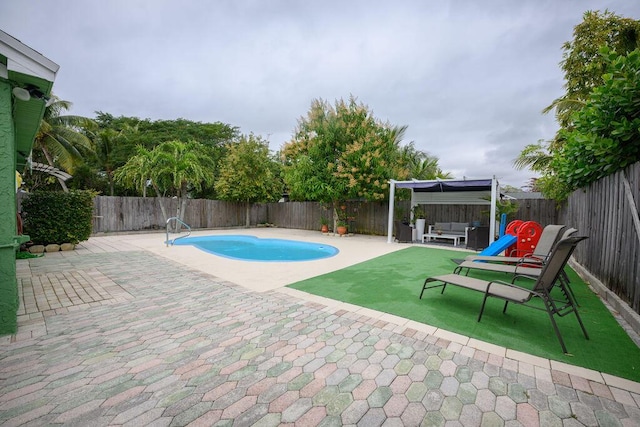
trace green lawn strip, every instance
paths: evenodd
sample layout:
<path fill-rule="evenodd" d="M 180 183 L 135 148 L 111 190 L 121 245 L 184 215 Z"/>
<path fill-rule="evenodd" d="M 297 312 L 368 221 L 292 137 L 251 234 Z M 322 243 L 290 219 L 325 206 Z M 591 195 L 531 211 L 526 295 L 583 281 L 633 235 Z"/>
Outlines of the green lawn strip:
<path fill-rule="evenodd" d="M 449 285 L 443 295 L 440 288 L 426 290 L 422 300 L 419 296 L 425 277 L 451 273 L 455 267 L 454 258 L 463 258 L 466 253 L 432 248 L 411 247 L 337 271 L 295 283 L 288 286 L 310 293 L 392 314 L 526 353 L 587 368 L 640 382 L 640 350 L 623 330 L 600 300 L 572 270 L 568 269 L 572 287 L 580 306 L 579 311 L 591 339 L 585 339 L 573 313 L 556 319 L 570 355 L 563 354 L 546 312 L 511 303 L 506 314 L 502 314 L 503 302 L 496 299 L 489 299 L 481 323 L 476 322 L 483 294 Z M 469 275 L 488 280 L 496 279 L 510 281 L 511 276 L 501 273 L 473 272 Z M 532 286 L 534 281 L 520 281 L 521 285 Z"/>

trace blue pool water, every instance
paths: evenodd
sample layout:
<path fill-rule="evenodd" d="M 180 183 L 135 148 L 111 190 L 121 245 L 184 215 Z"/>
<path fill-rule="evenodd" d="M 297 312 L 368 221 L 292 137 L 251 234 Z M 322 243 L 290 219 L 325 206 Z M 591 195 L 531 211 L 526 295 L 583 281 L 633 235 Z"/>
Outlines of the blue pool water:
<path fill-rule="evenodd" d="M 261 239 L 254 236 L 236 235 L 222 235 L 220 236 L 209 236 L 189 237 L 176 240 L 174 245 L 192 245 L 204 251 L 224 257 L 239 260 L 275 262 L 308 261 L 332 257 L 340 251 L 332 246 L 323 244 L 280 239 Z"/>

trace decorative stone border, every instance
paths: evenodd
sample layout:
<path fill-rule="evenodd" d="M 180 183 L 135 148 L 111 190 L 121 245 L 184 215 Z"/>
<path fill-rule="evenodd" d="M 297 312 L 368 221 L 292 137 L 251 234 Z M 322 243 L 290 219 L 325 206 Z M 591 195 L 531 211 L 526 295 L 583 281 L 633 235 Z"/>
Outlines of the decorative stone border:
<path fill-rule="evenodd" d="M 45 252 L 49 252 L 68 251 L 74 250 L 76 245 L 71 243 L 64 243 L 60 245 L 56 244 L 40 245 L 34 245 L 29 248 L 29 252 L 33 254 L 40 254 Z"/>

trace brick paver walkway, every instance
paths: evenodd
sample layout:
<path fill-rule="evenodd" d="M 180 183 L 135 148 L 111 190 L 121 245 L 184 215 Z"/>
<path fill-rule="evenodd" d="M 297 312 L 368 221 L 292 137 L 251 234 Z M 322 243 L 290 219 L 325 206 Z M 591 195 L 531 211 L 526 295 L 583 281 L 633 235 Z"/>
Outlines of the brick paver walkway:
<path fill-rule="evenodd" d="M 18 336 L 0 338 L 0 425 L 197 425 L 274 426 L 278 425 L 439 426 L 576 426 L 581 425 L 640 426 L 639 389 L 627 390 L 558 371 L 544 369 L 477 350 L 420 331 L 345 310 L 335 309 L 282 292 L 255 293 L 143 251 L 102 248 L 99 254 L 81 250 L 18 262 L 24 297 Z"/>

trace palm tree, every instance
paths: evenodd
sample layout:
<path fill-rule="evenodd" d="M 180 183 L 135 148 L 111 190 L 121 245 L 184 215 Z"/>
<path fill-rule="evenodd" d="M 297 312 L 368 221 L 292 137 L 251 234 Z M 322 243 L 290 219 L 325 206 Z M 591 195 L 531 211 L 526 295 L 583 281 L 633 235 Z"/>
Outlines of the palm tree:
<path fill-rule="evenodd" d="M 542 110 L 543 115 L 555 110 L 556 118 L 561 127 L 566 128 L 571 126 L 571 117 L 573 113 L 583 108 L 587 104 L 584 100 L 569 96 L 568 93 L 555 99 L 551 104 Z"/>
<path fill-rule="evenodd" d="M 513 162 L 514 167 L 519 170 L 528 168 L 536 172 L 544 173 L 548 171 L 553 157 L 550 153 L 548 148 L 550 143 L 545 144 L 543 141 L 539 141 L 535 144 L 528 144 Z"/>
<path fill-rule="evenodd" d="M 115 192 L 114 171 L 125 162 L 123 142 L 127 140 L 127 134 L 138 130 L 127 126 L 125 129 L 118 131 L 111 129 L 104 129 L 97 133 L 92 139 L 92 143 L 91 154 L 95 163 L 99 170 L 105 174 L 109 185 L 110 195 L 113 196 Z"/>
<path fill-rule="evenodd" d="M 427 154 L 424 158 L 420 159 L 417 164 L 414 164 L 412 172 L 412 178 L 420 180 L 433 180 L 437 178 L 446 179 L 453 178 L 449 172 L 446 173 L 442 171 L 438 165 L 438 158 L 432 156 Z"/>
<path fill-rule="evenodd" d="M 214 166 L 213 161 L 205 146 L 195 141 L 186 143 L 179 141 L 168 141 L 160 144 L 150 151 L 142 147 L 138 147 L 138 154 L 129 159 L 125 165 L 117 170 L 114 175 L 115 180 L 130 188 L 142 189 L 149 179 L 158 196 L 167 195 L 176 197 L 178 201 L 176 217 L 182 220 L 186 206 L 188 193 L 193 189 L 200 190 L 203 184 L 212 186 L 214 179 Z M 167 211 L 160 196 L 159 201 L 164 218 L 168 220 Z"/>
<path fill-rule="evenodd" d="M 85 117 L 73 115 L 60 115 L 64 111 L 69 110 L 72 104 L 68 101 L 60 100 L 57 96 L 52 96 L 51 101 L 47 107 L 34 142 L 34 148 L 41 151 L 49 165 L 53 167 L 58 166 L 67 172 L 72 174 L 76 165 L 82 160 L 81 150 L 91 148 L 91 141 L 81 130 L 86 129 L 93 129 L 96 125 L 94 121 Z M 64 191 L 68 191 L 64 180 L 58 178 L 60 185 Z"/>
<path fill-rule="evenodd" d="M 437 178 L 446 179 L 451 178 L 451 174 L 442 171 L 438 164 L 439 160 L 438 158 L 424 151 L 415 148 L 414 141 L 401 148 L 400 154 L 401 158 L 401 162 L 408 170 L 409 174 L 408 178 L 420 180 L 432 180 Z"/>

